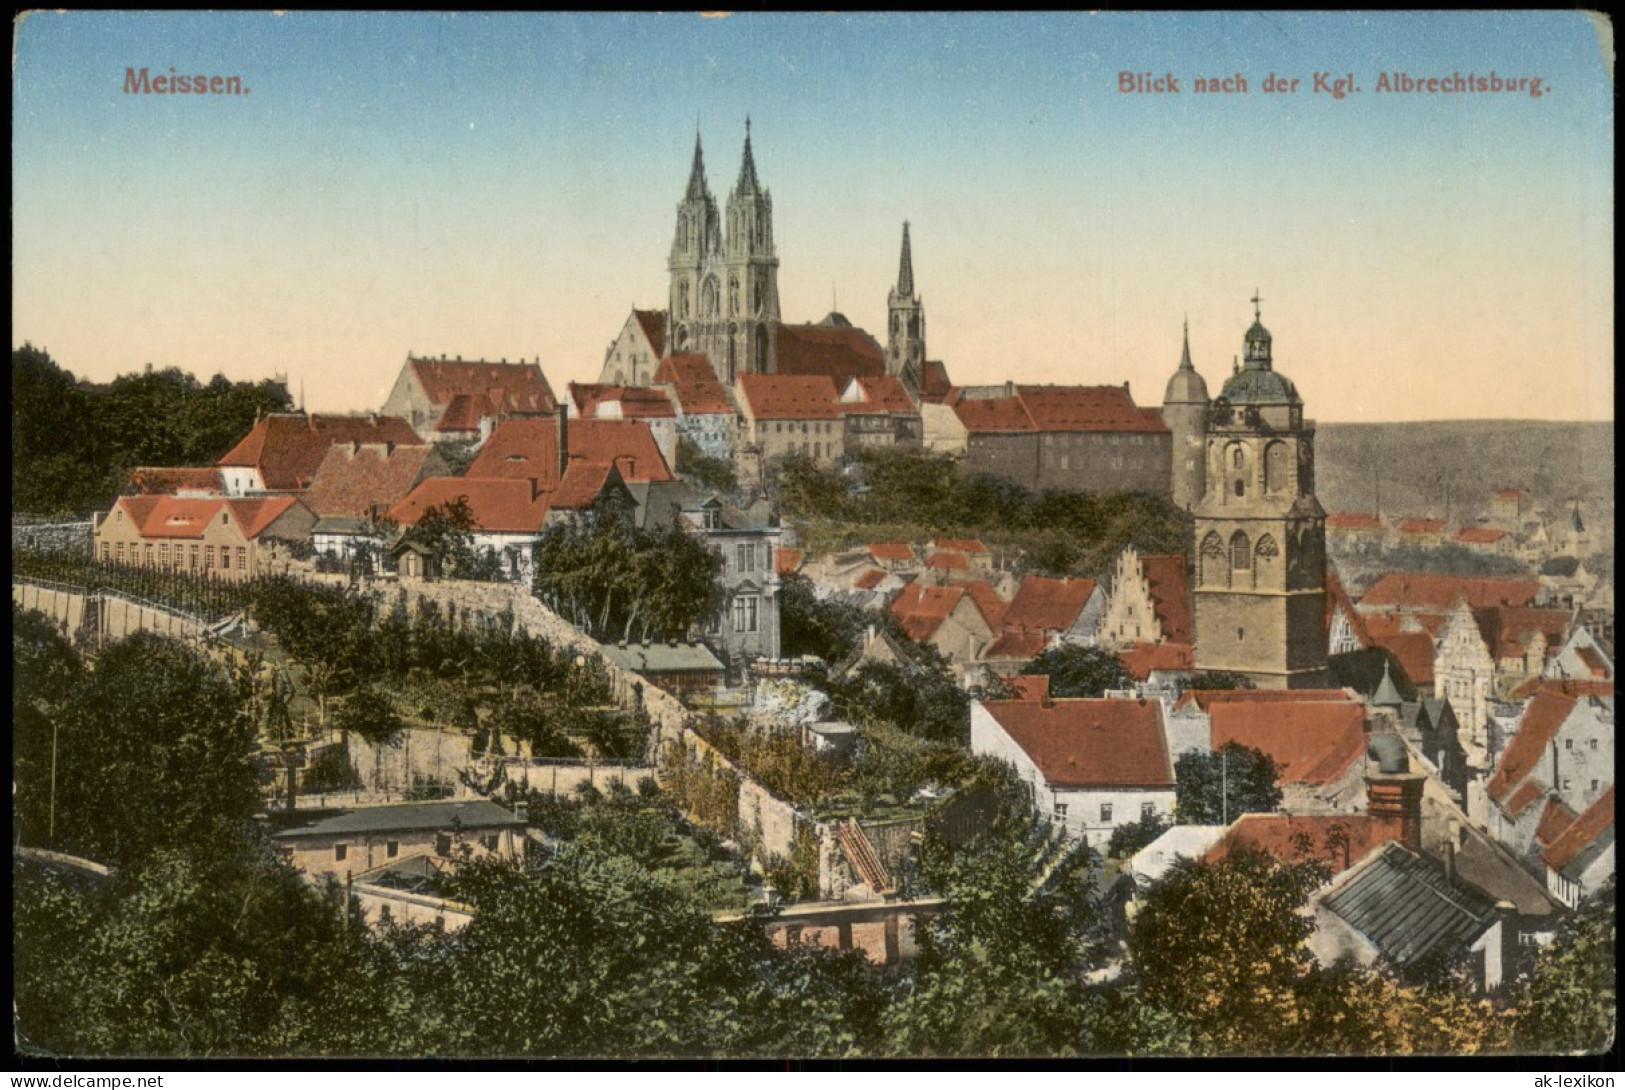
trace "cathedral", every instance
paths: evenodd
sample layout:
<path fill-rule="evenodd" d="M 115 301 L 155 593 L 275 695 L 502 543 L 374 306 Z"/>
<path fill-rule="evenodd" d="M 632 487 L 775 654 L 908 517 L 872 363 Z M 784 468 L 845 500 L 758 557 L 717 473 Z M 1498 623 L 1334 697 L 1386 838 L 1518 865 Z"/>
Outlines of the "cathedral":
<path fill-rule="evenodd" d="M 1303 404 L 1292 382 L 1274 369 L 1271 333 L 1263 326 L 1255 295 L 1255 321 L 1244 336 L 1244 355 L 1217 398 L 1208 403 L 1206 386 L 1191 364 L 1187 334 L 1184 356 L 1168 390 L 1163 413 L 1173 435 L 1175 496 L 1194 496 L 1195 585 L 1193 590 L 1196 669 L 1242 673 L 1261 689 L 1321 688 L 1327 680 L 1325 513 L 1314 496 L 1313 422 L 1303 419 Z"/>
<path fill-rule="evenodd" d="M 904 223 L 898 278 L 888 297 L 888 332 L 885 346 L 835 311 L 817 323 L 793 324 L 782 320 L 778 283 L 779 260 L 774 241 L 772 197 L 758 172 L 748 120 L 738 176 L 721 211 L 709 185 L 702 144 L 698 133 L 686 188 L 679 203 L 669 261 L 669 294 L 665 312 L 636 311 L 606 354 L 602 383 L 648 383 L 659 360 L 666 355 L 704 354 L 719 381 L 730 391 L 741 374 L 824 375 L 843 388 L 849 379 L 896 376 L 913 398 L 948 385 L 941 362 L 926 360 L 924 304 L 915 289 L 909 229 Z"/>

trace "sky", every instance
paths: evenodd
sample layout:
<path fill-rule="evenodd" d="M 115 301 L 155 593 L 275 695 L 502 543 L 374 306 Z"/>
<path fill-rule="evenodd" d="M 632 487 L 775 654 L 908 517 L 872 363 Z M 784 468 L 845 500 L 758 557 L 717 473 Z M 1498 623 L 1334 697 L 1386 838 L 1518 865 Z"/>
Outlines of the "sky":
<path fill-rule="evenodd" d="M 408 354 L 539 360 L 552 385 L 594 380 L 631 307 L 665 308 L 668 254 L 698 130 L 713 192 L 723 206 L 738 172 L 747 115 L 759 174 L 772 193 L 783 319 L 816 322 L 834 307 L 882 337 L 906 219 L 932 356 L 959 382 L 1127 383 L 1140 404 L 1159 404 L 1188 320 L 1193 359 L 1215 393 L 1239 351 L 1258 293 L 1279 369 L 1295 381 L 1313 418 L 1357 422 L 1492 418 L 1613 419 L 1613 105 L 1611 72 L 1592 22 L 1580 13 L 1281 14 L 613 15 L 38 12 L 16 26 L 13 74 L 13 337 L 97 382 L 151 365 L 251 380 L 283 372 L 315 412 L 377 409 Z M 127 72 L 238 77 L 245 94 L 127 94 Z M 1516 92 L 1379 92 L 1384 72 L 1425 80 L 1457 74 L 1525 81 Z M 1125 91 L 1124 72 L 1177 80 L 1178 91 Z M 1232 93 L 1197 93 L 1196 78 L 1231 79 Z M 1265 91 L 1272 75 L 1298 88 Z M 1345 76 L 1358 91 L 1328 93 Z"/>

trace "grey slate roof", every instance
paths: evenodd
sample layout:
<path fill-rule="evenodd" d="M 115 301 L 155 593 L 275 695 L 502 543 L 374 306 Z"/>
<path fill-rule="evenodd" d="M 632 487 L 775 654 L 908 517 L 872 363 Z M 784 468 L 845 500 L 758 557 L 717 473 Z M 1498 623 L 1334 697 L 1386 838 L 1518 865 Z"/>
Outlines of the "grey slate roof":
<path fill-rule="evenodd" d="M 481 799 L 460 802 L 452 801 L 413 803 L 362 808 L 313 816 L 313 820 L 286 828 L 273 835 L 279 839 L 352 834 L 446 830 L 458 823 L 465 829 L 488 829 L 498 827 L 522 827 L 526 823 L 497 804 Z"/>
<path fill-rule="evenodd" d="M 1494 903 L 1481 893 L 1447 881 L 1440 865 L 1389 841 L 1378 850 L 1322 902 L 1325 907 L 1369 939 L 1386 959 L 1403 969 L 1436 949 L 1455 950 L 1466 947 L 1495 921 Z"/>
<path fill-rule="evenodd" d="M 724 666 L 705 645 L 697 643 L 669 644 L 655 644 L 602 645 L 603 656 L 619 667 L 639 673 L 723 672 Z"/>

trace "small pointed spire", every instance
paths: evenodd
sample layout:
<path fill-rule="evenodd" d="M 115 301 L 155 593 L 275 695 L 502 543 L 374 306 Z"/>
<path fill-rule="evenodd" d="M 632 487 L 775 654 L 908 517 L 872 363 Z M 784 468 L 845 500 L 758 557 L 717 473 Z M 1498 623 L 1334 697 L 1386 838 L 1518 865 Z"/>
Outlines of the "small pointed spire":
<path fill-rule="evenodd" d="M 1180 371 L 1194 371 L 1189 344 L 1189 325 L 1187 316 L 1184 322 L 1184 331 L 1182 355 L 1179 367 Z"/>
<path fill-rule="evenodd" d="M 1261 296 L 1258 289 L 1255 286 L 1255 294 L 1250 301 L 1255 305 L 1255 321 L 1261 321 Z"/>
<path fill-rule="evenodd" d="M 757 176 L 750 139 L 750 120 L 747 114 L 746 123 L 746 134 L 742 162 L 737 189 L 742 192 L 751 192 L 758 191 L 760 187 Z"/>
<path fill-rule="evenodd" d="M 1380 707 L 1397 707 L 1403 703 L 1402 699 L 1390 676 L 1388 659 L 1384 657 L 1384 672 L 1382 680 L 1374 694 L 1371 701 L 1373 705 Z"/>
<path fill-rule="evenodd" d="M 702 199 L 709 195 L 708 187 L 706 181 L 701 140 L 697 120 L 696 139 L 691 175 L 688 183 L 686 195 L 687 199 Z"/>
<path fill-rule="evenodd" d="M 909 222 L 905 220 L 903 227 L 903 234 L 897 290 L 900 296 L 912 297 L 914 293 L 914 288 L 909 227 Z"/>

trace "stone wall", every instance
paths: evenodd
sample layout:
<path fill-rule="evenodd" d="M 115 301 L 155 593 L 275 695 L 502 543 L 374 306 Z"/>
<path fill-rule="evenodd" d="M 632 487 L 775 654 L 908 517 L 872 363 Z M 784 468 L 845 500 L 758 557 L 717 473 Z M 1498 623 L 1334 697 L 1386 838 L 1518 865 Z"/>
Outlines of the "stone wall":
<path fill-rule="evenodd" d="M 51 522 L 20 522 L 14 519 L 11 530 L 11 542 L 14 550 L 29 549 L 43 551 L 73 550 L 88 554 L 91 547 L 93 524 L 92 520 Z"/>
<path fill-rule="evenodd" d="M 200 619 L 147 603 L 138 602 L 117 595 L 104 593 L 91 597 L 92 613 L 97 633 L 102 640 L 117 640 L 141 630 L 179 638 L 201 636 L 205 631 Z M 85 623 L 86 594 L 58 586 L 13 580 L 13 601 L 20 607 L 45 613 L 70 633 L 77 633 Z"/>

